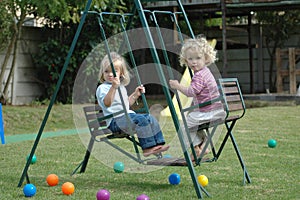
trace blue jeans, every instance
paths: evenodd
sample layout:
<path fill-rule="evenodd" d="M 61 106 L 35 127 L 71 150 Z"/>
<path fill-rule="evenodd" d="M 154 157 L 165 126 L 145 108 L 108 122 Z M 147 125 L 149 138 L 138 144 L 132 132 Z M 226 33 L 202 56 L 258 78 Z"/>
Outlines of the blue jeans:
<path fill-rule="evenodd" d="M 165 141 L 159 124 L 157 120 L 152 115 L 148 114 L 129 113 L 130 122 L 133 130 L 137 133 L 138 138 L 141 148 L 144 149 L 150 148 L 158 145 L 162 145 L 165 144 Z M 109 129 L 113 132 L 125 131 L 127 134 L 130 130 L 127 118 L 124 114 L 123 116 L 119 117 L 113 118 L 109 126 Z"/>

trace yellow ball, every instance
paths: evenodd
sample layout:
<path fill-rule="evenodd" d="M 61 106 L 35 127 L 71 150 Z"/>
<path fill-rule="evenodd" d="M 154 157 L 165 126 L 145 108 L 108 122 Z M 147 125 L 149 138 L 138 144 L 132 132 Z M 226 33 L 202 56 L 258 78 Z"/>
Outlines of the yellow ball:
<path fill-rule="evenodd" d="M 204 175 L 199 175 L 198 177 L 198 181 L 204 188 L 207 184 L 208 186 L 208 178 Z"/>

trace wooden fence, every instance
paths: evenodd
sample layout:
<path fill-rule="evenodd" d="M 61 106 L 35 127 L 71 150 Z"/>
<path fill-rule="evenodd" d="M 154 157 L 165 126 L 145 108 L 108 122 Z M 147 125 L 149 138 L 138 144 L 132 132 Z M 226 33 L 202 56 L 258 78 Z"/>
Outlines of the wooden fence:
<path fill-rule="evenodd" d="M 282 94 L 283 90 L 283 79 L 286 77 L 290 78 L 289 79 L 289 93 L 292 94 L 296 94 L 297 90 L 297 76 L 300 76 L 300 69 L 296 69 L 296 64 L 297 56 L 300 56 L 300 49 L 291 48 L 285 49 L 276 48 L 276 56 L 277 76 L 277 92 Z M 286 69 L 283 68 L 282 59 L 286 57 L 288 57 L 288 68 Z"/>

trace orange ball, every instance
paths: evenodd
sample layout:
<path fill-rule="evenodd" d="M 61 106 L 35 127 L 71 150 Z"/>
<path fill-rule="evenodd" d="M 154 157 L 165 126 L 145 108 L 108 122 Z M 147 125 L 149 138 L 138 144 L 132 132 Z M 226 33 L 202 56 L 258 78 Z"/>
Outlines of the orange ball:
<path fill-rule="evenodd" d="M 65 182 L 62 186 L 62 192 L 66 195 L 70 195 L 74 193 L 75 189 L 74 185 L 70 182 Z"/>
<path fill-rule="evenodd" d="M 46 179 L 48 185 L 51 186 L 55 186 L 59 183 L 59 179 L 57 175 L 55 174 L 49 174 Z"/>

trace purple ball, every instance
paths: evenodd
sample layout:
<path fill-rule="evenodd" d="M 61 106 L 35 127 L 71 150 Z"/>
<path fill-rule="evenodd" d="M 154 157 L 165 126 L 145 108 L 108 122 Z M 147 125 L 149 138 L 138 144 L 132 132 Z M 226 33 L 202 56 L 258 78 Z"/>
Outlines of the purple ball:
<path fill-rule="evenodd" d="M 103 189 L 102 189 L 98 191 L 96 196 L 97 198 L 97 200 L 109 200 L 110 198 L 110 194 L 107 190 Z"/>
<path fill-rule="evenodd" d="M 150 199 L 147 195 L 143 194 L 142 194 L 135 199 L 137 200 L 150 200 Z"/>

